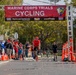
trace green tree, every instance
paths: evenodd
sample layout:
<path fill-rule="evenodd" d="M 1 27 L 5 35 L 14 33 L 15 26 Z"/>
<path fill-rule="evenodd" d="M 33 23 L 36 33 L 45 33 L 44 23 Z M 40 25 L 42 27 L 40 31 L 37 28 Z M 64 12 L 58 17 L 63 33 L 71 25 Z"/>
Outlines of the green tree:
<path fill-rule="evenodd" d="M 72 0 L 74 6 L 76 6 L 76 0 Z"/>

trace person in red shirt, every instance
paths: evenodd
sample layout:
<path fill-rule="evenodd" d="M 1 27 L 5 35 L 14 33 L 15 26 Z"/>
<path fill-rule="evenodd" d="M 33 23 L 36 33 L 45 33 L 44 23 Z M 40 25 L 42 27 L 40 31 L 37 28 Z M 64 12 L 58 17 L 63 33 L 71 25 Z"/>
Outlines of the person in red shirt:
<path fill-rule="evenodd" d="M 41 45 L 41 43 L 39 39 L 39 37 L 35 37 L 35 39 L 33 41 L 33 46 L 34 58 L 34 60 L 39 53 Z"/>
<path fill-rule="evenodd" d="M 18 41 L 16 40 L 14 40 L 13 45 L 15 52 L 15 59 L 18 60 L 18 46 L 19 48 Z"/>

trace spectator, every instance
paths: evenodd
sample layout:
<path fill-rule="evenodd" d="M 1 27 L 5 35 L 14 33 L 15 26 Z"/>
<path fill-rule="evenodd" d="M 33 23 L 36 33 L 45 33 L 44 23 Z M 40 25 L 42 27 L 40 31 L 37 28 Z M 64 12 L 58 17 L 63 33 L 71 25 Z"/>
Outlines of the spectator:
<path fill-rule="evenodd" d="M 11 56 L 13 50 L 13 46 L 12 43 L 10 39 L 9 38 L 6 42 L 6 52 L 10 60 Z"/>
<path fill-rule="evenodd" d="M 52 46 L 53 53 L 54 55 L 54 59 L 52 60 L 57 61 L 57 46 L 55 41 Z"/>
<path fill-rule="evenodd" d="M 28 42 L 26 42 L 25 47 L 26 48 L 25 52 L 25 56 L 28 57 L 28 52 L 30 45 L 30 43 Z"/>
<path fill-rule="evenodd" d="M 13 47 L 15 51 L 15 59 L 18 60 L 18 46 L 19 48 L 18 42 L 20 41 L 14 40 Z"/>

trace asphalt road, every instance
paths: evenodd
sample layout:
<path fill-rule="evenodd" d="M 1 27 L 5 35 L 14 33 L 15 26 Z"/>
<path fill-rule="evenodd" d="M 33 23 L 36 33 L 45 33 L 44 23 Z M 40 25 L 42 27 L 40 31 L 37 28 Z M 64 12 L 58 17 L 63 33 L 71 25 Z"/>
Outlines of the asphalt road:
<path fill-rule="evenodd" d="M 76 63 L 70 62 L 60 62 L 62 61 L 55 62 L 51 60 L 53 59 L 48 58 L 44 57 L 46 58 L 41 58 L 38 62 L 31 60 L 22 60 L 24 61 L 17 60 L 13 60 L 3 64 L 0 64 L 0 75 L 76 75 Z"/>

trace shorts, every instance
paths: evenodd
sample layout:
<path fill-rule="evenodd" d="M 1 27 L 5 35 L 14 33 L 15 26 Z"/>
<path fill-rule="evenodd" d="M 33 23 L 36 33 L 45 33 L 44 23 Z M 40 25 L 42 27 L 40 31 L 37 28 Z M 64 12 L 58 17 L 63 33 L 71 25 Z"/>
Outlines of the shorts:
<path fill-rule="evenodd" d="M 38 51 L 38 47 L 34 47 L 34 51 Z"/>
<path fill-rule="evenodd" d="M 53 50 L 53 53 L 57 53 L 57 50 Z"/>
<path fill-rule="evenodd" d="M 22 50 L 20 48 L 18 51 L 19 56 L 20 55 L 22 54 Z"/>
<path fill-rule="evenodd" d="M 18 48 L 16 48 L 15 51 L 15 53 L 18 53 Z"/>
<path fill-rule="evenodd" d="M 6 52 L 9 56 L 12 52 L 12 49 L 7 49 L 7 52 Z"/>

